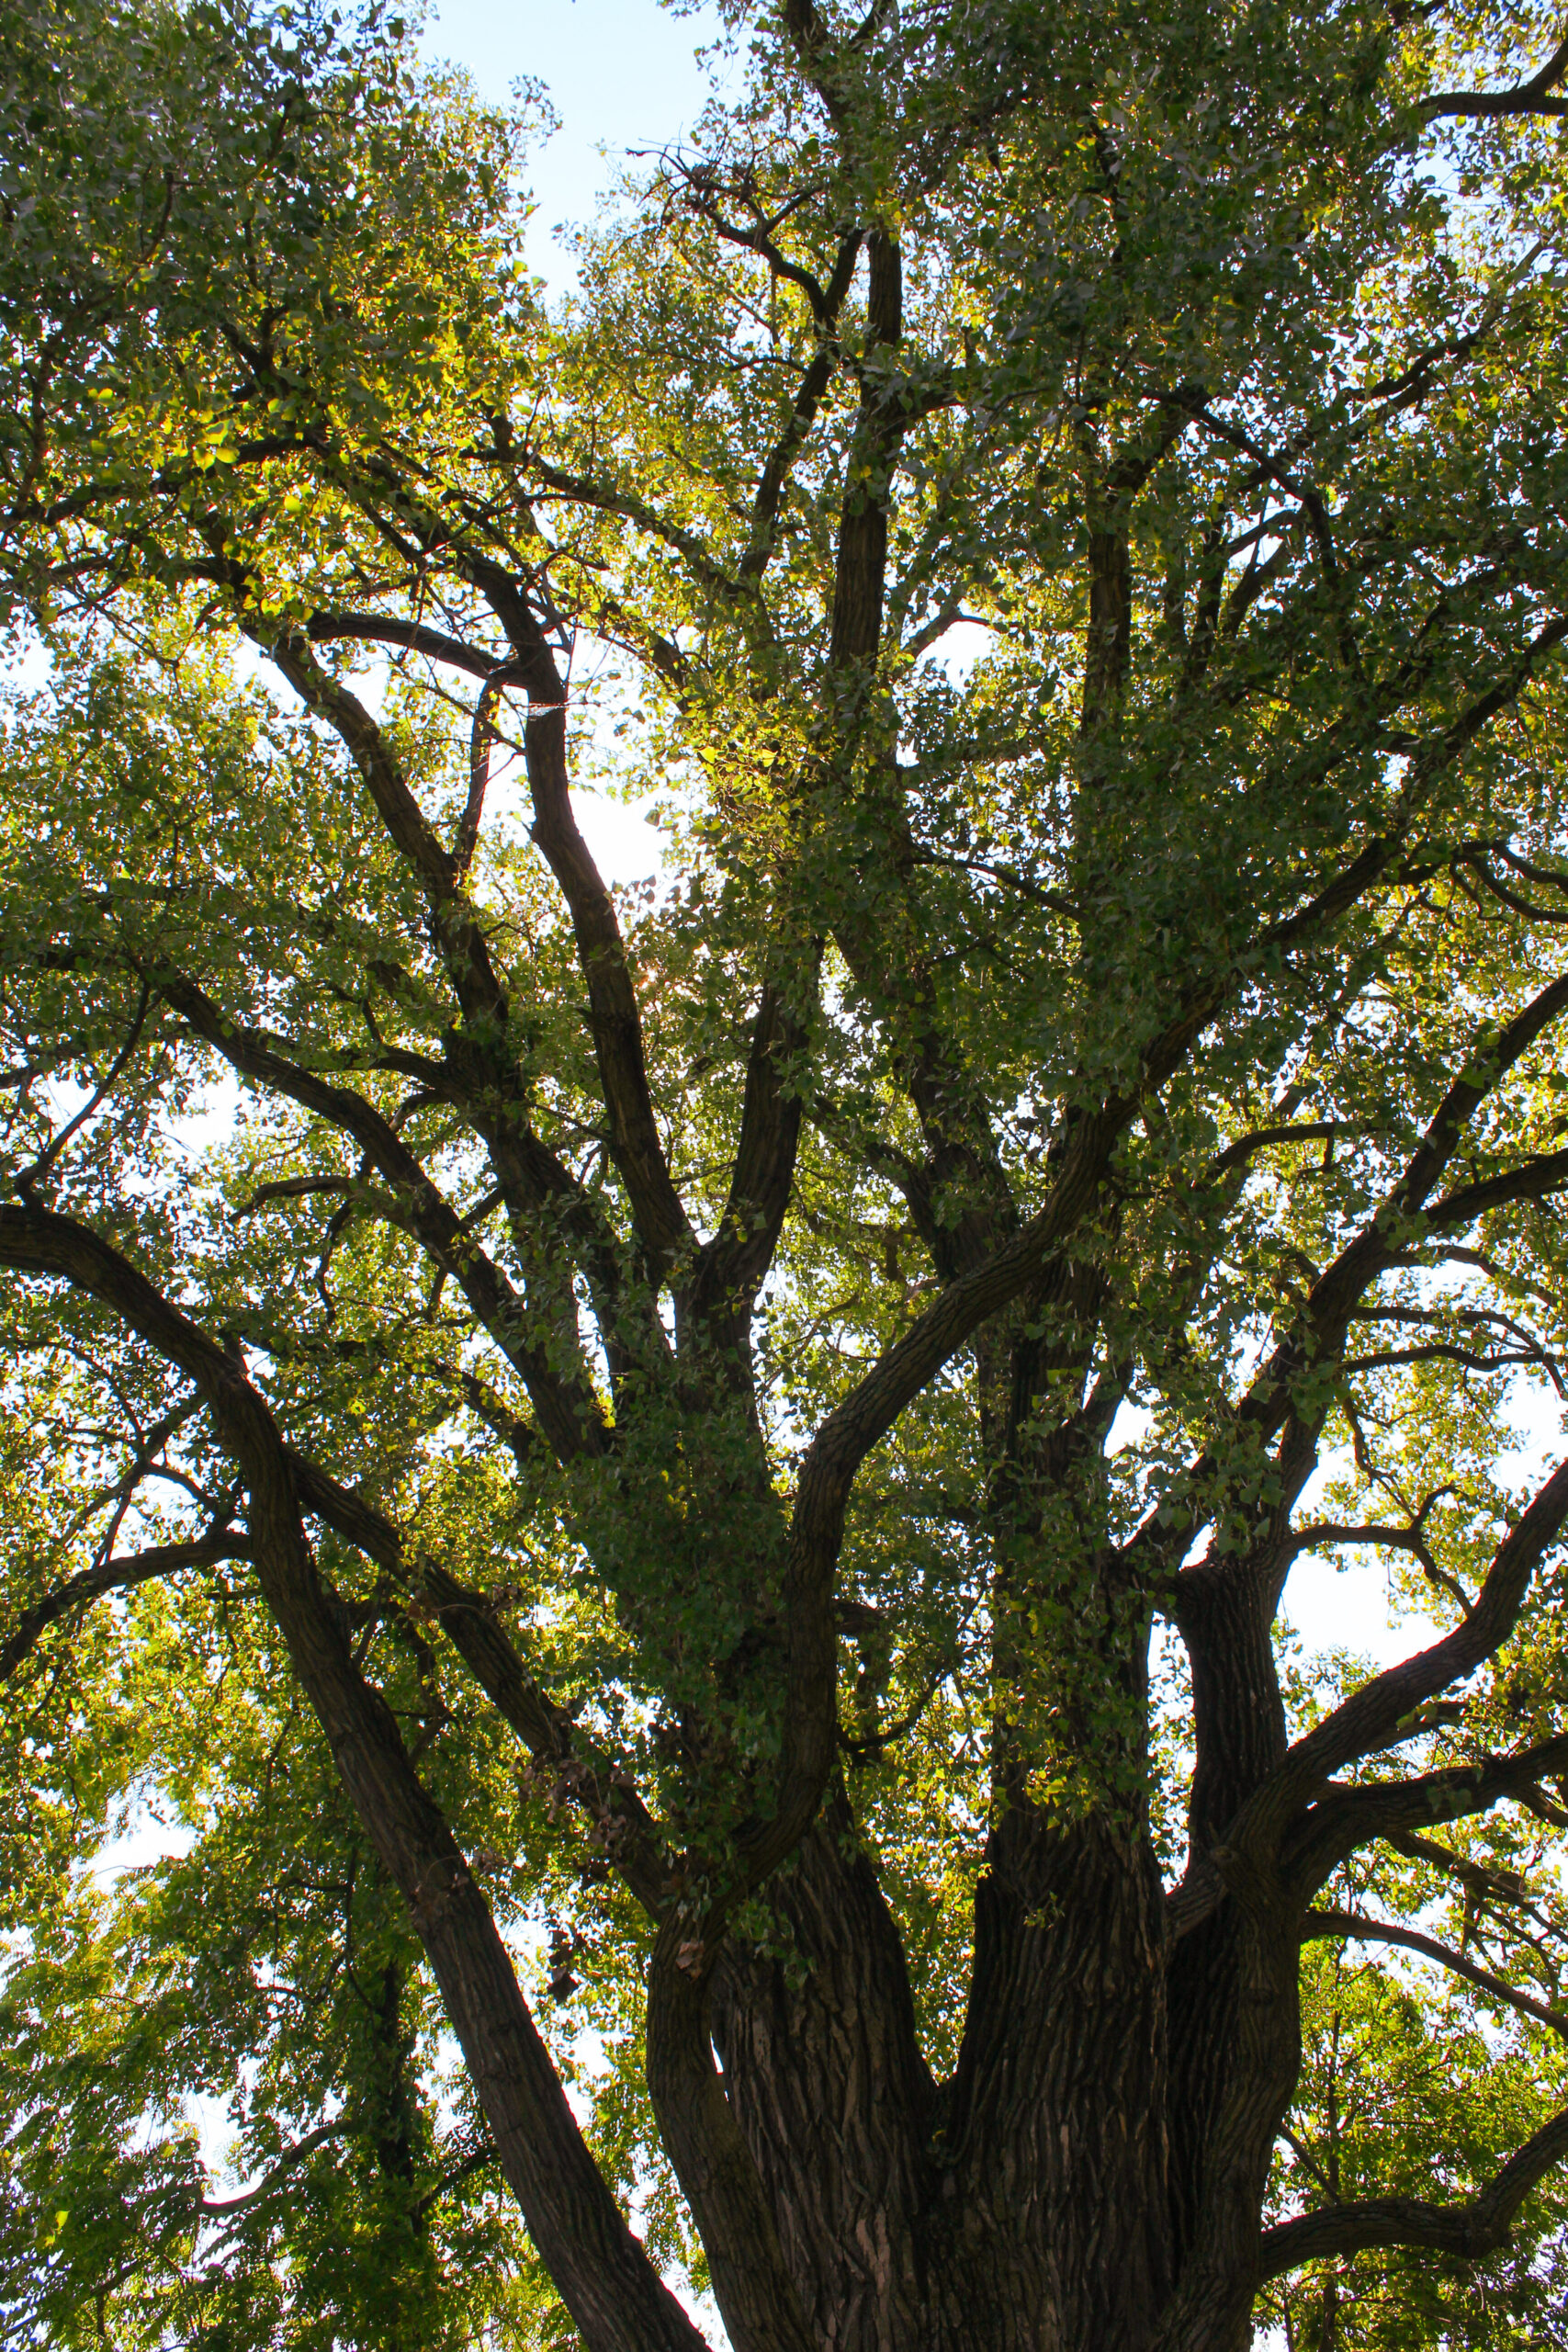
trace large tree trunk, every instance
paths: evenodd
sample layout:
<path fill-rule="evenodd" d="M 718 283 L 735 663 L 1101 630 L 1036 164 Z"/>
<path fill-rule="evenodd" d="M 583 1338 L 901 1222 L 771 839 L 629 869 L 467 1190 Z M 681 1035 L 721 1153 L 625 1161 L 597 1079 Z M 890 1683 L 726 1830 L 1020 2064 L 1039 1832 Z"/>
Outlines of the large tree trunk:
<path fill-rule="evenodd" d="M 832 1798 L 795 1859 L 769 1890 L 777 1932 L 768 1950 L 734 1943 L 716 1974 L 713 2029 L 728 2090 L 773 2204 L 785 2256 L 818 2339 L 835 2352 L 880 2352 L 923 2341 L 924 2257 L 936 2089 L 919 2050 L 902 1945 L 869 1860 L 856 1841 L 850 1808 L 840 1792 Z"/>
<path fill-rule="evenodd" d="M 1048 2347 L 1113 2345 L 1136 2352 L 1151 2336 L 1170 2286 L 1165 2115 L 1165 2004 L 1159 1881 L 1146 1840 L 1119 1838 L 1096 1821 L 1054 1830 L 1027 1802 L 1015 1802 L 991 1838 L 987 1871 L 977 1890 L 974 1984 L 948 2121 L 941 2260 L 931 2284 L 932 2345 Z"/>
<path fill-rule="evenodd" d="M 1172 2225 L 1167 2147 L 1166 1993 L 1159 1880 L 1146 1839 L 1120 1839 L 1090 1823 L 1055 1832 L 1027 1803 L 1014 1804 L 993 1835 L 976 1903 L 975 1969 L 966 2030 L 953 2081 L 937 2089 L 923 2064 L 897 1936 L 840 1794 L 771 1894 L 779 1933 L 771 1949 L 732 1950 L 716 1981 L 714 2024 L 728 2088 L 767 2188 L 788 2265 L 818 2341 L 834 2352 L 1139 2351 L 1152 2342 L 1172 2286 Z"/>

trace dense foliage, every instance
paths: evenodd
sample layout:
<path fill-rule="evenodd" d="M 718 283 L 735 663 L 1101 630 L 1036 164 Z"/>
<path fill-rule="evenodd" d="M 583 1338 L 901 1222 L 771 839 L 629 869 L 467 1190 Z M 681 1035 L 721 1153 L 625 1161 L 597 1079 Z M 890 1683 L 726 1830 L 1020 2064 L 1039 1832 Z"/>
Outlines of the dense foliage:
<path fill-rule="evenodd" d="M 1256 2324 L 1302 2348 L 1567 2344 L 1568 1695 L 1554 1426 L 1567 1274 L 1567 287 L 1556 28 L 1517 0 L 1096 0 L 731 7 L 734 96 L 628 184 L 550 304 L 520 261 L 536 93 L 504 117 L 421 63 L 402 22 L 232 0 L 40 0 L 0 17 L 0 576 L 21 671 L 0 734 L 1 1496 L 0 2340 L 15 2345 L 696 2347 L 671 2282 L 743 2352 L 1237 2348 Z M 1300 1655 L 1287 1579 L 1328 1556 L 1410 1620 L 1403 1666 Z M 658 879 L 607 888 L 573 813 L 574 786 L 659 801 Z"/>

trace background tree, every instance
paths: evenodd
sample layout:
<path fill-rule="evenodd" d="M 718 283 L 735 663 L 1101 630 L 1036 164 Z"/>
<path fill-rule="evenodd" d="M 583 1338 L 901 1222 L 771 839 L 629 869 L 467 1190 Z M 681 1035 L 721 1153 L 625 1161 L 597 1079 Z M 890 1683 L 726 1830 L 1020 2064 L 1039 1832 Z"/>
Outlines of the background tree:
<path fill-rule="evenodd" d="M 1239 2347 L 1258 2308 L 1302 2345 L 1560 2340 L 1567 1667 L 1558 1604 L 1568 1464 L 1520 1490 L 1510 1400 L 1556 1373 L 1563 1290 L 1565 346 L 1556 28 L 1525 6 L 975 4 L 735 11 L 741 85 L 581 249 L 579 293 L 547 311 L 518 264 L 520 137 L 380 17 L 68 0 L 0 24 L 5 579 L 55 669 L 4 736 L 6 1735 L 11 1750 L 5 2313 L 18 2341 L 538 2343 L 689 2352 L 701 2339 L 660 2273 L 710 2286 L 736 2352 Z M 1295 1667 L 1281 1610 L 1293 1565 L 1340 1546 L 1434 1623 L 1392 1670 Z M 607 889 L 573 813 L 572 785 L 609 776 L 666 796 L 663 883 Z M 153 1801 L 184 1826 L 184 1855 L 102 1887 L 89 1863 L 130 1807 Z M 197 2098 L 227 2102 L 243 2188 L 213 2194 Z"/>

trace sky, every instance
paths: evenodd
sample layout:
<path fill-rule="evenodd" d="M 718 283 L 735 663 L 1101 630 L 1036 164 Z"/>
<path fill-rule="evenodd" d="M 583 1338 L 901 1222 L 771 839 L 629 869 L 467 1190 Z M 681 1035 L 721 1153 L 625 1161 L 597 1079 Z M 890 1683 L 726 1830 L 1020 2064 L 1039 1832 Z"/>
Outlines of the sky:
<path fill-rule="evenodd" d="M 502 103 L 521 78 L 543 82 L 560 120 L 558 130 L 533 157 L 528 175 L 539 208 L 530 225 L 528 262 L 554 290 L 570 282 L 570 255 L 551 232 L 558 223 L 586 222 L 628 153 L 678 143 L 692 131 L 709 93 L 709 80 L 694 55 L 699 46 L 720 39 L 717 12 L 703 6 L 678 17 L 653 0 L 569 0 L 551 7 L 495 4 L 495 0 L 445 0 L 426 23 L 422 44 L 427 55 L 465 67 L 484 99 Z"/>

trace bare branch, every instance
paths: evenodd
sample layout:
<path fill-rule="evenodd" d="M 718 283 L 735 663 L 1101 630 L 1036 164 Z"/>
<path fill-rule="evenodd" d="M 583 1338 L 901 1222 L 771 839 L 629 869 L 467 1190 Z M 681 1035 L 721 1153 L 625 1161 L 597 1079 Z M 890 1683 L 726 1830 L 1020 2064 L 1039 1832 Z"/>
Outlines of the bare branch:
<path fill-rule="evenodd" d="M 309 616 L 303 631 L 311 643 L 358 641 L 383 643 L 405 653 L 412 652 L 487 682 L 506 658 L 505 653 L 493 654 L 415 621 L 368 612 L 324 609 Z"/>

